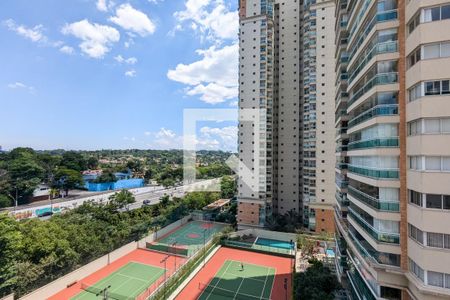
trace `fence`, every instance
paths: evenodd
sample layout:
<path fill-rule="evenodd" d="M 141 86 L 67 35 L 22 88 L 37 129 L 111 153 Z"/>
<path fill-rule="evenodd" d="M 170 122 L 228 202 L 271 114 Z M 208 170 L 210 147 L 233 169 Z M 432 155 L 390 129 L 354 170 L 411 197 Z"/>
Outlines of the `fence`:
<path fill-rule="evenodd" d="M 110 263 L 120 258 L 138 248 L 145 248 L 146 242 L 152 242 L 159 236 L 163 236 L 176 228 L 188 222 L 191 217 L 189 215 L 151 234 L 137 242 L 132 242 L 121 247 L 116 250 L 97 259 L 62 277 L 26 295 L 19 299 L 27 300 L 46 299 L 66 288 L 75 282 L 79 281 L 84 278 L 108 265 Z"/>
<path fill-rule="evenodd" d="M 288 249 L 271 246 L 265 245 L 261 245 L 253 243 L 249 243 L 238 241 L 226 239 L 221 241 L 222 245 L 235 248 L 243 248 L 252 251 L 274 254 L 278 254 L 282 256 L 294 256 L 295 254 L 295 250 L 293 249 Z"/>

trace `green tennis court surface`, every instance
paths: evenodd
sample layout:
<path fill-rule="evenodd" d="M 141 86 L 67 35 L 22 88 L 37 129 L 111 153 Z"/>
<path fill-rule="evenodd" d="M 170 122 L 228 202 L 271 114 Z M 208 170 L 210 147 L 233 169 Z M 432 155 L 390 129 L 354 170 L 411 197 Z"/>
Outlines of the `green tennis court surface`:
<path fill-rule="evenodd" d="M 103 293 L 100 293 L 102 290 L 109 286 L 107 294 L 109 299 L 123 300 L 134 299 L 147 289 L 148 287 L 164 274 L 164 269 L 134 262 L 130 262 L 113 273 L 91 286 L 81 286 L 85 290 L 70 299 L 73 300 L 96 300 L 103 299 Z"/>
<path fill-rule="evenodd" d="M 198 250 L 203 247 L 204 242 L 208 242 L 215 234 L 223 230 L 226 225 L 211 222 L 193 221 L 188 223 L 187 223 L 159 240 L 155 243 L 147 244 L 147 248 L 162 251 L 164 252 L 180 254 L 186 256 L 190 256 Z"/>
<path fill-rule="evenodd" d="M 262 300 L 266 300 L 270 299 L 273 284 L 275 276 L 275 269 L 243 262 L 244 269 L 241 268 L 241 262 L 235 261 L 227 260 L 209 284 L 204 286 L 200 285 L 199 288 L 203 290 L 198 300 L 228 300 L 232 299 L 253 300 L 257 299 Z"/>

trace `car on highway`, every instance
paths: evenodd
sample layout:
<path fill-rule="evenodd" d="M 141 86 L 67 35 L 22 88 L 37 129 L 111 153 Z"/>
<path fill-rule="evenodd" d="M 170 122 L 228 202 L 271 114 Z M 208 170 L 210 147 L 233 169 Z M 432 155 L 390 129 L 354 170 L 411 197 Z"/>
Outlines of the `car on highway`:
<path fill-rule="evenodd" d="M 143 206 L 146 206 L 151 205 L 151 200 L 148 199 L 143 201 Z"/>

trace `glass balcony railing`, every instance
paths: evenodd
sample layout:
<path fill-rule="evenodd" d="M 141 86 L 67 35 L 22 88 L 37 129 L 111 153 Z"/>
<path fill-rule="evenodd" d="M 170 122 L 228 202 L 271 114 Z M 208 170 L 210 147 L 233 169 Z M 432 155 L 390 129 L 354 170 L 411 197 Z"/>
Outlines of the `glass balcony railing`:
<path fill-rule="evenodd" d="M 352 270 L 354 271 L 348 271 L 347 274 L 351 284 L 351 287 L 350 292 L 352 296 L 352 299 L 360 299 L 373 300 L 377 300 L 377 299 L 370 290 L 370 287 L 366 284 L 362 278 L 356 270 Z"/>
<path fill-rule="evenodd" d="M 350 75 L 348 78 L 350 84 L 352 82 L 361 71 L 373 57 L 379 54 L 397 52 L 398 50 L 398 41 L 390 41 L 388 42 L 378 43 L 371 48 L 367 53 L 362 53 L 362 60 L 359 64 Z"/>
<path fill-rule="evenodd" d="M 355 126 L 372 118 L 379 116 L 385 116 L 398 115 L 398 105 L 396 104 L 385 104 L 383 105 L 378 105 L 366 111 L 365 111 L 352 119 L 348 122 L 348 126 L 349 128 Z"/>
<path fill-rule="evenodd" d="M 399 177 L 399 170 L 397 169 L 382 169 L 366 167 L 358 166 L 351 165 L 349 164 L 348 170 L 353 173 L 367 177 L 369 177 L 377 179 L 398 179 Z"/>
<path fill-rule="evenodd" d="M 376 148 L 383 148 L 398 147 L 399 145 L 399 141 L 398 137 L 392 137 L 390 138 L 379 138 L 367 140 L 363 140 L 349 143 L 348 145 L 348 149 L 351 150 L 361 149 Z"/>
<path fill-rule="evenodd" d="M 353 228 L 348 231 L 350 238 L 354 245 L 357 249 L 360 254 L 367 259 L 372 260 L 377 263 L 387 265 L 396 266 L 400 266 L 400 256 L 395 254 L 379 252 L 375 250 L 372 246 L 359 235 L 352 232 Z M 361 237 L 362 241 L 356 238 L 357 235 Z"/>
<path fill-rule="evenodd" d="M 337 146 L 336 149 L 336 153 L 343 152 L 349 151 L 348 150 L 348 146 L 344 145 L 342 146 Z"/>
<path fill-rule="evenodd" d="M 348 194 L 360 201 L 368 205 L 377 210 L 382 211 L 399 212 L 399 202 L 397 201 L 380 201 L 380 200 L 361 191 L 349 185 L 348 190 Z"/>
<path fill-rule="evenodd" d="M 366 233 L 367 233 L 376 240 L 383 243 L 399 244 L 400 238 L 399 234 L 397 233 L 393 233 L 381 232 L 377 230 L 374 228 L 361 217 L 350 207 L 348 209 L 348 214 L 357 224 L 363 228 Z"/>
<path fill-rule="evenodd" d="M 347 180 L 337 180 L 336 178 L 335 182 L 338 187 L 342 189 L 344 189 L 348 188 L 349 181 Z"/>
<path fill-rule="evenodd" d="M 362 44 L 364 42 L 371 31 L 376 24 L 397 19 L 398 17 L 398 13 L 396 8 L 395 10 L 383 11 L 377 13 L 366 26 L 364 30 L 359 36 L 355 44 L 352 48 L 351 54 L 350 57 L 353 57 L 356 52 Z M 355 29 L 358 27 L 355 27 L 350 31 L 349 40 L 351 40 L 353 36 L 357 33 Z"/>
<path fill-rule="evenodd" d="M 396 72 L 390 72 L 388 73 L 381 73 L 377 74 L 374 76 L 364 84 L 365 85 L 355 92 L 353 94 L 348 104 L 349 107 L 351 105 L 372 88 L 379 85 L 390 84 L 399 82 L 398 81 L 398 73 Z"/>
<path fill-rule="evenodd" d="M 337 201 L 342 205 L 340 206 L 348 206 L 350 203 L 346 196 L 347 195 L 340 195 L 339 193 L 335 193 L 335 197 Z"/>

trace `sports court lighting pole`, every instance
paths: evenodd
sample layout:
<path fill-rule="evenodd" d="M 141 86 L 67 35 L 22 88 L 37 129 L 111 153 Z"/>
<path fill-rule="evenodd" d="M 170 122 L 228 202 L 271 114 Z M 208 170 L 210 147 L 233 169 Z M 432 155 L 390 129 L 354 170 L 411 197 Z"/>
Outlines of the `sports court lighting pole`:
<path fill-rule="evenodd" d="M 204 241 L 203 248 L 204 261 L 203 266 L 204 267 L 206 263 L 206 233 L 207 229 L 204 229 L 203 234 L 204 239 L 202 240 Z"/>
<path fill-rule="evenodd" d="M 177 243 L 176 241 L 172 244 L 174 251 L 175 255 L 174 256 L 174 266 L 175 264 L 174 274 L 176 271 L 176 266 L 177 268 L 176 261 L 176 253 L 177 255 L 176 251 L 176 247 Z"/>
<path fill-rule="evenodd" d="M 162 259 L 160 263 L 164 263 L 164 288 L 163 299 L 166 299 L 166 295 L 167 281 L 167 261 L 170 256 L 168 255 L 163 259 Z"/>

